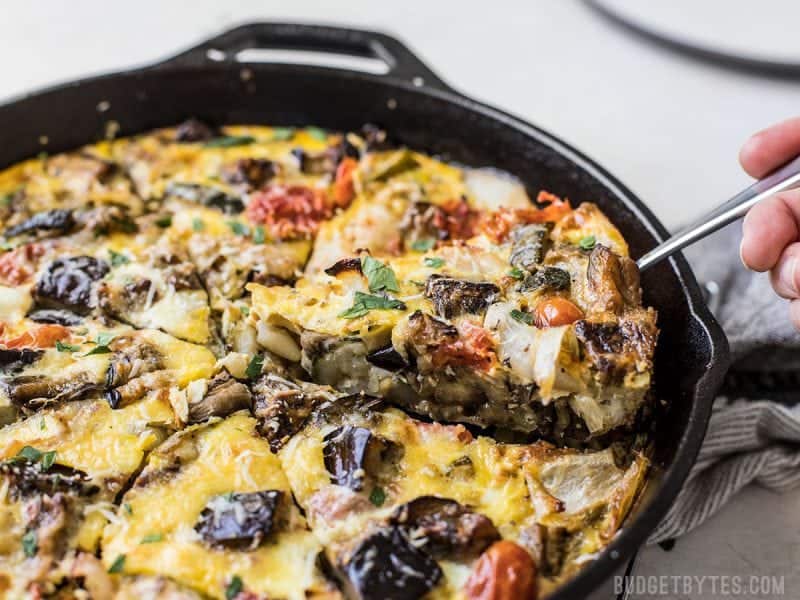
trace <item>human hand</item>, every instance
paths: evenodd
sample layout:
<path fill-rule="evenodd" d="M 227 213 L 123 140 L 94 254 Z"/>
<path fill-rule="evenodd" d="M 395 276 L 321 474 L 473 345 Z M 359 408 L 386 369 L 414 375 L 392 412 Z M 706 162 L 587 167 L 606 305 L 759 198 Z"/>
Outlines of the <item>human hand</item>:
<path fill-rule="evenodd" d="M 759 203 L 748 212 L 743 223 L 743 238 L 740 250 L 741 259 L 748 268 L 760 272 L 769 271 L 772 287 L 778 295 L 789 300 L 790 317 L 796 328 L 800 330 L 800 188 L 780 193 Z M 800 118 L 794 118 L 772 126 L 752 136 L 742 147 L 739 157 L 744 170 L 754 177 L 761 178 L 800 153 Z"/>

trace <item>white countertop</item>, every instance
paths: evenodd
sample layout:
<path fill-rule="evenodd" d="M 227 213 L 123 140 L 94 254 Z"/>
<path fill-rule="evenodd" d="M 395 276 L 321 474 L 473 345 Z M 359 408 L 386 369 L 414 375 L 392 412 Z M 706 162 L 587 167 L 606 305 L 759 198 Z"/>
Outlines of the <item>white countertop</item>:
<path fill-rule="evenodd" d="M 525 2 L 416 1 L 395 2 L 296 0 L 290 2 L 196 0 L 184 3 L 149 0 L 121 3 L 74 0 L 56 3 L 18 3 L 4 7 L 0 36 L 5 51 L 0 57 L 4 85 L 0 99 L 58 81 L 144 64 L 177 51 L 229 26 L 253 20 L 289 20 L 336 23 L 383 30 L 398 35 L 453 87 L 518 115 L 561 136 L 606 167 L 646 201 L 669 228 L 674 227 L 730 195 L 749 181 L 736 164 L 739 145 L 750 133 L 770 123 L 800 113 L 800 84 L 761 78 L 704 65 L 648 45 L 612 27 L 576 0 L 529 0 Z M 800 490 L 780 496 L 752 487 L 697 531 L 681 539 L 669 554 L 656 547 L 643 551 L 638 574 L 723 575 L 775 574 L 785 576 L 785 598 L 800 598 Z M 792 15 L 783 15 L 787 22 L 798 22 L 800 4 Z"/>

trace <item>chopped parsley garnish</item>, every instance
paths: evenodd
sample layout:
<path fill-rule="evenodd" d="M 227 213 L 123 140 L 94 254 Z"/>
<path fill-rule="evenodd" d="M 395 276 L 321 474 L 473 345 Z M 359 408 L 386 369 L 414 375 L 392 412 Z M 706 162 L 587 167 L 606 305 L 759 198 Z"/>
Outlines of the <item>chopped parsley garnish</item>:
<path fill-rule="evenodd" d="M 326 131 L 318 127 L 312 127 L 307 127 L 306 131 L 308 135 L 317 140 L 322 141 L 327 141 L 327 135 Z"/>
<path fill-rule="evenodd" d="M 124 254 L 116 252 L 113 250 L 109 250 L 110 258 L 111 265 L 115 267 L 118 266 L 129 263 L 130 259 Z"/>
<path fill-rule="evenodd" d="M 204 221 L 200 218 L 199 217 L 195 217 L 192 221 L 192 227 L 193 231 L 197 232 L 201 232 L 205 229 L 205 225 Z"/>
<path fill-rule="evenodd" d="M 40 462 L 42 470 L 47 471 L 54 464 L 56 457 L 56 451 L 49 451 L 42 454 L 42 457 Z"/>
<path fill-rule="evenodd" d="M 524 277 L 524 272 L 520 269 L 516 267 L 514 267 L 509 271 L 508 275 L 513 278 L 518 280 L 522 280 Z"/>
<path fill-rule="evenodd" d="M 411 249 L 417 252 L 425 252 L 431 250 L 435 244 L 435 240 L 432 238 L 423 238 L 414 241 L 410 244 Z"/>
<path fill-rule="evenodd" d="M 60 341 L 56 341 L 55 346 L 58 352 L 78 352 L 81 348 L 80 346 L 64 343 Z"/>
<path fill-rule="evenodd" d="M 8 194 L 4 194 L 0 195 L 0 206 L 9 206 L 13 200 L 14 194 L 10 193 L 6 193 Z"/>
<path fill-rule="evenodd" d="M 131 503 L 124 503 L 123 506 L 124 511 L 129 515 L 131 515 L 133 514 L 133 510 L 130 504 Z"/>
<path fill-rule="evenodd" d="M 140 544 L 144 544 L 155 543 L 159 542 L 163 540 L 163 534 L 159 533 L 155 533 L 153 534 L 149 534 L 145 536 L 141 539 Z"/>
<path fill-rule="evenodd" d="M 399 291 L 398 283 L 394 272 L 391 267 L 375 259 L 368 255 L 362 258 L 361 265 L 362 271 L 368 281 L 368 287 L 371 292 L 388 291 L 395 292 Z"/>
<path fill-rule="evenodd" d="M 240 311 L 244 316 L 248 316 L 250 312 L 250 308 L 248 306 L 244 305 L 243 305 L 239 307 Z"/>
<path fill-rule="evenodd" d="M 35 556 L 38 549 L 38 545 L 36 533 L 34 530 L 28 530 L 21 538 L 22 547 L 24 554 L 27 558 L 31 558 Z"/>
<path fill-rule="evenodd" d="M 227 224 L 233 233 L 240 236 L 249 236 L 249 230 L 247 226 L 242 223 L 238 221 L 228 221 Z"/>
<path fill-rule="evenodd" d="M 517 309 L 513 309 L 510 313 L 510 316 L 517 321 L 529 325 L 533 325 L 534 321 L 533 315 L 529 313 L 521 311 Z"/>
<path fill-rule="evenodd" d="M 96 336 L 95 343 L 97 345 L 83 356 L 86 356 L 111 353 L 111 349 L 109 347 L 109 343 L 115 338 L 115 334 L 105 332 L 101 332 Z"/>
<path fill-rule="evenodd" d="M 340 313 L 337 317 L 348 319 L 352 319 L 361 317 L 365 315 L 371 310 L 385 310 L 396 309 L 401 310 L 405 309 L 405 304 L 398 300 L 382 296 L 377 296 L 368 294 L 361 292 L 355 292 L 355 296 L 354 303 L 352 307 Z"/>
<path fill-rule="evenodd" d="M 589 235 L 582 238 L 578 243 L 579 247 L 583 250 L 589 250 L 593 249 L 596 243 L 596 239 L 594 235 Z"/>
<path fill-rule="evenodd" d="M 209 140 L 205 145 L 205 147 L 212 148 L 226 148 L 252 144 L 257 140 L 253 137 L 248 135 L 242 135 L 240 136 L 222 136 Z"/>
<path fill-rule="evenodd" d="M 172 224 L 172 216 L 166 215 L 159 218 L 155 220 L 155 224 L 159 227 L 164 228 L 169 228 Z"/>
<path fill-rule="evenodd" d="M 40 464 L 42 471 L 47 471 L 55 463 L 56 455 L 56 451 L 49 451 L 43 452 L 31 446 L 26 445 L 18 452 L 15 458 L 27 460 L 31 462 L 37 462 Z"/>
<path fill-rule="evenodd" d="M 226 501 L 231 502 L 233 501 L 234 496 L 234 492 L 229 492 L 225 494 L 224 493 L 223 497 Z"/>
<path fill-rule="evenodd" d="M 256 244 L 263 244 L 266 238 L 264 226 L 259 225 L 254 228 L 253 237 L 253 242 Z"/>
<path fill-rule="evenodd" d="M 386 498 L 386 494 L 382 487 L 376 486 L 372 490 L 369 496 L 370 502 L 377 507 L 382 506 Z"/>
<path fill-rule="evenodd" d="M 225 596 L 226 600 L 234 600 L 241 592 L 243 588 L 243 584 L 241 578 L 237 575 L 233 575 L 225 590 Z"/>
<path fill-rule="evenodd" d="M 109 568 L 107 573 L 113 574 L 122 572 L 124 567 L 125 559 L 126 558 L 124 554 L 117 555 L 117 557 Z"/>
<path fill-rule="evenodd" d="M 256 379 L 262 372 L 264 359 L 263 355 L 255 354 L 251 359 L 246 369 L 245 373 L 248 379 Z"/>
<path fill-rule="evenodd" d="M 40 430 L 45 431 L 47 428 L 47 426 L 45 418 L 42 418 L 40 421 Z"/>
<path fill-rule="evenodd" d="M 295 131 L 293 128 L 283 127 L 274 127 L 273 132 L 272 141 L 287 141 L 292 139 L 295 135 Z"/>
<path fill-rule="evenodd" d="M 425 257 L 424 262 L 425 266 L 433 268 L 437 268 L 437 269 L 441 267 L 445 264 L 445 260 L 439 257 Z"/>

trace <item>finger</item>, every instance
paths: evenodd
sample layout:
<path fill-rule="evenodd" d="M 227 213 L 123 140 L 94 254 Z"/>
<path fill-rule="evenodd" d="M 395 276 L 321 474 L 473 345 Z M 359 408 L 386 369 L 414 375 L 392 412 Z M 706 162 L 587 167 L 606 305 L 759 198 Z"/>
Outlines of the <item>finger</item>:
<path fill-rule="evenodd" d="M 800 190 L 791 190 L 762 201 L 750 210 L 746 216 L 743 225 L 743 237 L 740 249 L 740 255 L 743 263 L 752 270 L 765 271 L 774 268 L 786 246 L 800 239 Z"/>
<path fill-rule="evenodd" d="M 792 243 L 784 251 L 775 267 L 770 272 L 770 278 L 773 288 L 777 294 L 784 298 L 791 299 L 796 299 L 800 298 L 800 243 Z"/>
<path fill-rule="evenodd" d="M 800 116 L 777 124 L 757 133 L 747 140 L 740 150 L 739 157 L 740 162 L 745 171 L 753 177 L 760 178 L 791 159 L 800 154 Z"/>
<path fill-rule="evenodd" d="M 795 328 L 800 331 L 800 300 L 792 300 L 789 305 L 790 318 Z"/>

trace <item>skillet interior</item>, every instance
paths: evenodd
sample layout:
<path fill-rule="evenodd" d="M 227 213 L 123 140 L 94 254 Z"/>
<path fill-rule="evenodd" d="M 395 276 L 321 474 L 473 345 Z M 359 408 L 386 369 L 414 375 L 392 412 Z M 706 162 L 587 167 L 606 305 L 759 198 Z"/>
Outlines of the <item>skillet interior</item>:
<path fill-rule="evenodd" d="M 410 54 L 387 77 L 309 66 L 201 62 L 204 57 L 190 51 L 174 63 L 86 80 L 27 96 L 0 107 L 0 126 L 5 142 L 0 148 L 0 168 L 43 151 L 56 152 L 73 148 L 102 137 L 110 120 L 119 124 L 119 135 L 128 135 L 195 116 L 213 123 L 313 124 L 332 129 L 352 130 L 367 122 L 378 123 L 404 144 L 472 166 L 493 166 L 518 176 L 533 193 L 543 188 L 576 201 L 595 201 L 621 230 L 636 258 L 667 233 L 644 205 L 597 165 L 545 132 L 451 91 Z M 713 397 L 727 365 L 727 345 L 721 330 L 701 302 L 698 288 L 682 256 L 643 273 L 644 302 L 658 309 L 661 331 L 656 360 L 656 395 L 670 404 L 659 418 L 655 442 L 656 469 L 635 513 L 608 549 L 579 575 L 550 598 L 582 598 L 619 567 L 657 525 L 677 493 L 694 460 L 704 434 Z M 328 28 L 306 28 L 319 31 L 371 36 L 401 53 L 407 51 L 394 40 L 375 34 Z M 413 86 L 407 79 L 416 72 L 438 88 Z M 40 136 L 48 136 L 44 147 Z"/>

